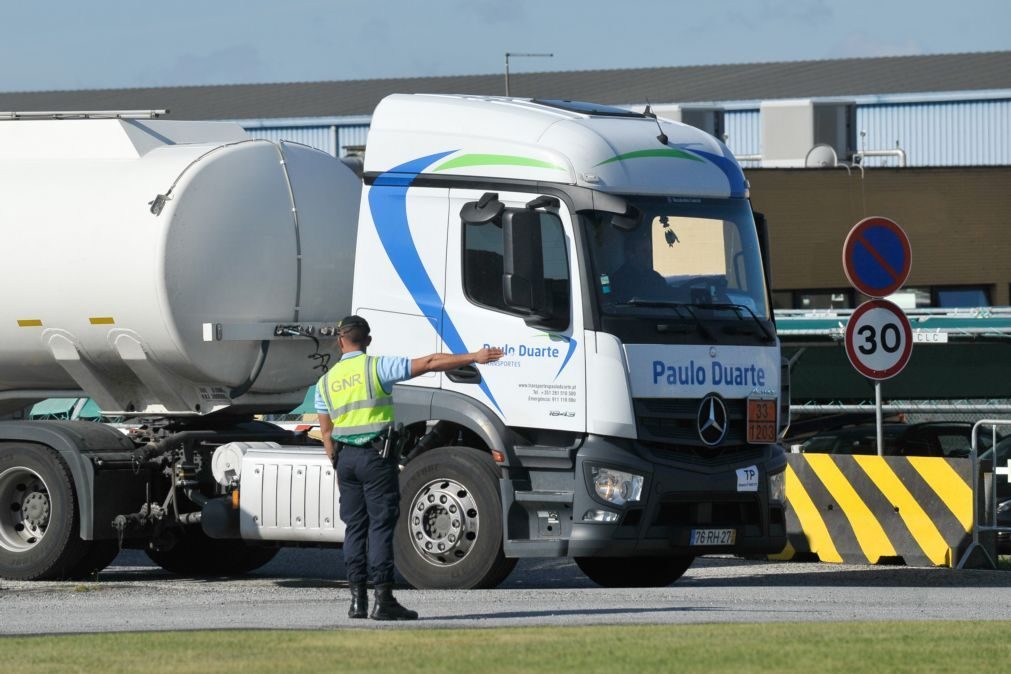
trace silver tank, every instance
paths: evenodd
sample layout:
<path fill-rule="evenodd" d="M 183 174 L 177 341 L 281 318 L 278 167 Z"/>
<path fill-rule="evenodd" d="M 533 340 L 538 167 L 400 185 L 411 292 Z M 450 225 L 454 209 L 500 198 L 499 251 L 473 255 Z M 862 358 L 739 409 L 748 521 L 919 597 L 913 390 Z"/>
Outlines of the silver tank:
<path fill-rule="evenodd" d="M 318 375 L 315 342 L 305 337 L 275 336 L 277 326 L 296 325 L 317 335 L 349 312 L 361 182 L 348 165 L 303 145 L 249 139 L 238 125 L 154 120 L 87 119 L 0 121 L 0 267 L 5 289 L 0 309 L 0 405 L 79 390 L 94 398 L 104 411 L 155 414 L 205 414 L 217 411 L 268 411 L 294 408 Z M 320 353 L 334 355 L 332 338 L 321 338 Z"/>

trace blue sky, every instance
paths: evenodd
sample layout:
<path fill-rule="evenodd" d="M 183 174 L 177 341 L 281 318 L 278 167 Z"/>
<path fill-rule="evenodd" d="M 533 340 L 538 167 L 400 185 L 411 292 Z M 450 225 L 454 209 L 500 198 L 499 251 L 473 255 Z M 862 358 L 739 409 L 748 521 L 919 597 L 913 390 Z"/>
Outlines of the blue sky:
<path fill-rule="evenodd" d="M 502 72 L 504 52 L 554 52 L 552 59 L 516 59 L 510 64 L 513 72 L 666 66 L 1004 50 L 1011 50 L 1011 1 L 1007 0 L 665 0 L 269 0 L 130 0 L 26 0 L 6 0 L 0 3 L 0 91 L 130 87 L 431 76 Z"/>

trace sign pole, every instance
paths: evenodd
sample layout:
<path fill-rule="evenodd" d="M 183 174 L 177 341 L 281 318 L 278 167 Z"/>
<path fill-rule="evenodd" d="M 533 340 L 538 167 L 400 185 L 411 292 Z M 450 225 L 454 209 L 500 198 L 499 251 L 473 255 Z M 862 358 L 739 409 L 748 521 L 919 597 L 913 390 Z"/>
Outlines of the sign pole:
<path fill-rule="evenodd" d="M 877 452 L 878 456 L 883 456 L 883 421 L 882 402 L 881 385 L 880 381 L 875 381 L 876 412 L 876 424 L 877 446 Z"/>
<path fill-rule="evenodd" d="M 914 339 L 908 319 L 899 307 L 883 298 L 894 293 L 905 284 L 910 272 L 912 255 L 909 239 L 904 230 L 892 220 L 878 216 L 863 218 L 850 230 L 843 244 L 843 268 L 848 281 L 861 293 L 875 299 L 868 300 L 855 309 L 845 328 L 845 346 L 848 359 L 857 371 L 875 382 L 875 403 L 877 456 L 884 456 L 883 420 L 881 381 L 893 377 L 903 370 L 909 360 Z"/>

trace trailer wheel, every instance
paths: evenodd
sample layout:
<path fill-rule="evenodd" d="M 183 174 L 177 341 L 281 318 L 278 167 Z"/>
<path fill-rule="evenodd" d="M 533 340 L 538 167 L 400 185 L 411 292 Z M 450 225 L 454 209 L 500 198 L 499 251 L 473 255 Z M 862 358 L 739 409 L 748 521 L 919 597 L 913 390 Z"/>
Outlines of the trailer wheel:
<path fill-rule="evenodd" d="M 146 553 L 150 559 L 166 570 L 180 575 L 201 576 L 232 576 L 243 575 L 262 567 L 275 557 L 280 548 L 249 545 L 240 540 L 221 540 L 209 538 L 200 528 L 193 527 L 186 530 L 182 536 L 171 548 L 163 550 L 147 549 Z"/>
<path fill-rule="evenodd" d="M 79 515 L 72 478 L 67 467 L 55 451 L 43 445 L 31 444 L 0 443 L 0 576 L 11 579 L 28 580 L 60 579 L 70 577 L 75 566 L 87 551 L 90 543 L 79 538 Z"/>
<path fill-rule="evenodd" d="M 505 557 L 503 550 L 503 530 L 497 466 L 485 451 L 462 447 L 445 447 L 429 451 L 407 464 L 400 476 L 401 494 L 401 510 L 394 537 L 396 566 L 406 580 L 415 588 L 493 588 L 506 579 L 517 561 Z"/>
<path fill-rule="evenodd" d="M 666 587 L 681 577 L 691 565 L 694 560 L 694 556 L 673 556 L 665 557 L 615 558 L 609 557 L 576 557 L 575 562 L 585 575 L 600 586 L 610 588 L 633 587 Z"/>

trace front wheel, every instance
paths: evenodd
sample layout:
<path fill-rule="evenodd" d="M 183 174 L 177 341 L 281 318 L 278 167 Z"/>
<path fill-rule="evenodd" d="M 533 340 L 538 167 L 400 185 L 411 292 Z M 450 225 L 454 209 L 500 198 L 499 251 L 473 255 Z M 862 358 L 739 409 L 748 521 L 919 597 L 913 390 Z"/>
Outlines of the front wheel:
<path fill-rule="evenodd" d="M 463 589 L 495 587 L 509 575 L 517 561 L 504 556 L 501 498 L 499 492 L 497 466 L 487 452 L 466 447 L 445 447 L 429 451 L 407 464 L 400 476 L 401 494 L 401 511 L 394 537 L 396 566 L 411 586 L 422 589 Z"/>
<path fill-rule="evenodd" d="M 694 556 L 674 556 L 666 557 L 615 558 L 611 557 L 576 557 L 575 562 L 587 577 L 602 587 L 615 588 L 644 587 L 665 587 L 677 580 L 684 574 L 694 561 Z"/>

